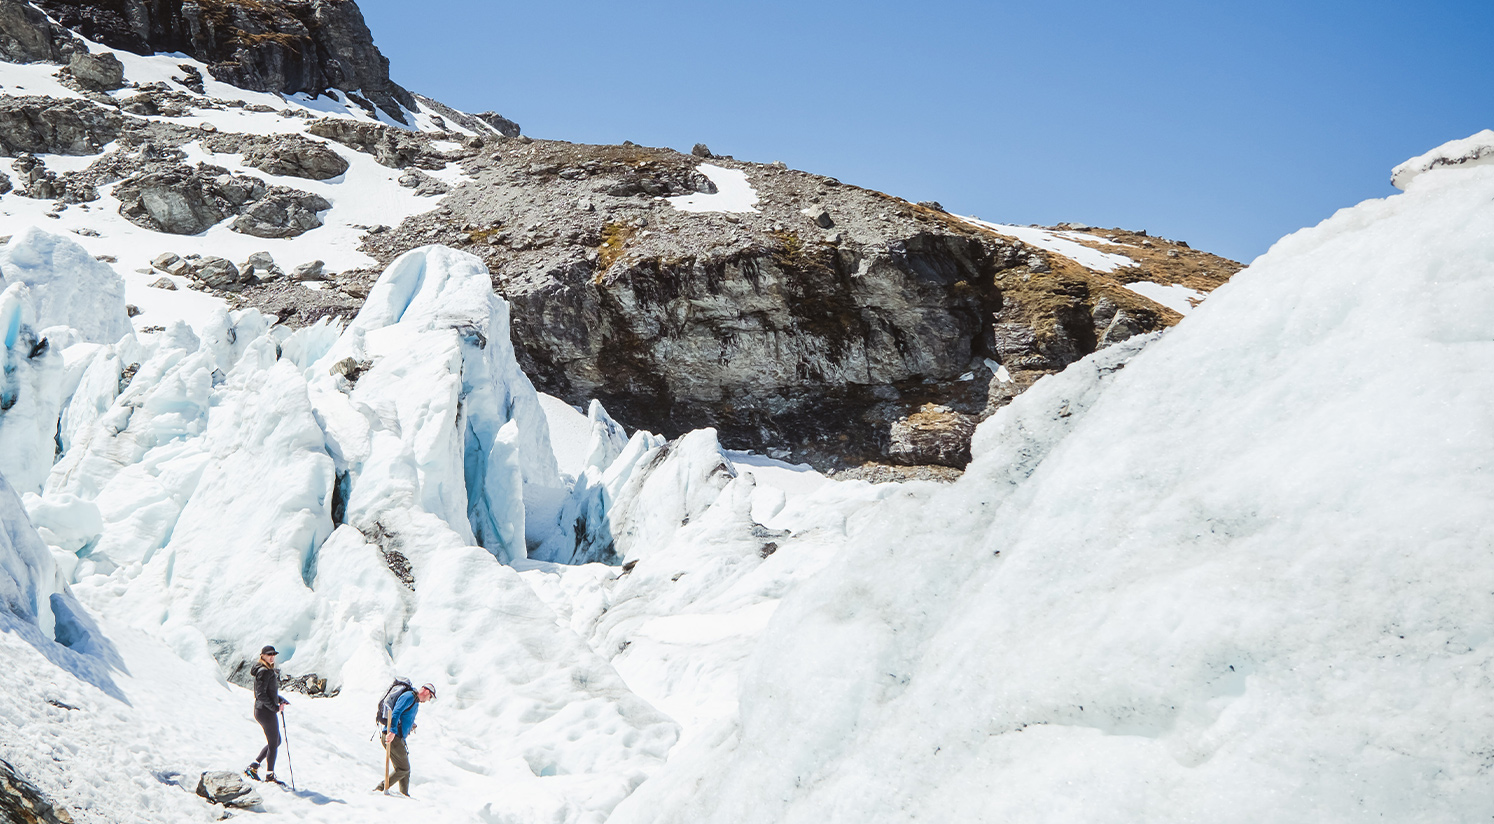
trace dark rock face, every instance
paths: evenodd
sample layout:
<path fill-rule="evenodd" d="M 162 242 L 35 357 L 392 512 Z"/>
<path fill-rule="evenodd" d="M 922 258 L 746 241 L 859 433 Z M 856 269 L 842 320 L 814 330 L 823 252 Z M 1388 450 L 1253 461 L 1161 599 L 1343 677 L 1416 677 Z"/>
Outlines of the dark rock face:
<path fill-rule="evenodd" d="M 22 152 L 73 155 L 88 155 L 98 153 L 103 146 L 120 136 L 123 121 L 120 115 L 86 100 L 62 100 L 44 97 L 0 97 L 0 156 L 15 156 Z"/>
<path fill-rule="evenodd" d="M 598 398 L 622 423 L 673 437 L 698 427 L 715 426 L 727 448 L 784 449 L 826 470 L 877 459 L 962 466 L 968 458 L 968 428 L 1037 380 L 1126 335 L 1164 328 L 1180 316 L 1122 287 L 1123 276 L 1097 273 L 937 210 L 801 172 L 715 156 L 712 164 L 745 174 L 760 201 L 734 213 L 681 211 L 661 198 L 716 190 L 700 171 L 700 157 L 636 146 L 596 146 L 499 138 L 459 162 L 473 181 L 448 194 L 438 210 L 366 237 L 364 249 L 384 263 L 413 247 L 439 242 L 478 255 L 489 265 L 497 291 L 512 304 L 512 334 L 520 362 L 539 388 L 577 405 Z M 924 427 L 920 412 L 930 402 L 948 408 L 948 427 Z M 1228 262 L 1200 255 L 1186 264 L 1198 271 Z M 346 272 L 336 288 L 353 289 L 353 276 Z M 1138 268 L 1133 280 L 1152 276 Z"/>
<path fill-rule="evenodd" d="M 0 59 L 17 63 L 43 62 L 64 63 L 75 53 L 87 53 L 84 44 L 65 29 L 49 21 L 45 14 L 21 0 L 0 0 Z"/>
<path fill-rule="evenodd" d="M 141 54 L 182 51 L 208 64 L 214 78 L 246 89 L 271 92 L 320 94 L 331 89 L 360 92 L 388 115 L 403 122 L 401 107 L 416 108 L 413 96 L 388 78 L 388 60 L 379 52 L 354 0 L 38 0 L 37 4 L 65 26 L 109 46 Z"/>
<path fill-rule="evenodd" d="M 540 385 L 565 387 L 565 395 L 598 398 L 624 420 L 671 433 L 710 425 L 720 430 L 724 442 L 758 446 L 787 441 L 818 451 L 873 457 L 884 452 L 888 423 L 866 418 L 894 417 L 902 396 L 921 397 L 926 378 L 942 384 L 969 370 L 982 353 L 982 333 L 989 310 L 979 293 L 953 288 L 958 281 L 990 281 L 996 271 L 1013 265 L 1010 250 L 972 238 L 929 233 L 912 236 L 884 251 L 804 244 L 785 236 L 784 245 L 760 247 L 720 259 L 646 260 L 613 268 L 598 282 L 594 271 L 583 265 L 551 272 L 555 280 L 531 289 L 504 289 L 514 308 L 514 332 Z"/>

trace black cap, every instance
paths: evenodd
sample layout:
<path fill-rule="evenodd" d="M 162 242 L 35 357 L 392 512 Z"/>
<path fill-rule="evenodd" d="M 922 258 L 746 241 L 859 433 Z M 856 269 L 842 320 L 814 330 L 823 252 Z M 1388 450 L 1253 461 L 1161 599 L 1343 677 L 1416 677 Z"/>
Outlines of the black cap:
<path fill-rule="evenodd" d="M 277 651 L 273 645 L 267 645 L 262 648 L 260 655 L 278 655 Z"/>

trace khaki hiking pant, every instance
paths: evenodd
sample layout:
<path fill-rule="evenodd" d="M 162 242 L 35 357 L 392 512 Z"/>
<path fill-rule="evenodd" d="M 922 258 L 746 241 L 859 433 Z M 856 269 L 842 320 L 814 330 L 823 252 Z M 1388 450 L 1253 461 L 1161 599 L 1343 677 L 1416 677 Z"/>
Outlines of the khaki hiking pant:
<path fill-rule="evenodd" d="M 392 788 L 397 784 L 401 793 L 408 795 L 410 772 L 409 758 L 404 737 L 396 736 L 388 746 L 390 767 L 388 788 Z M 379 792 L 387 789 L 382 781 L 376 788 Z"/>

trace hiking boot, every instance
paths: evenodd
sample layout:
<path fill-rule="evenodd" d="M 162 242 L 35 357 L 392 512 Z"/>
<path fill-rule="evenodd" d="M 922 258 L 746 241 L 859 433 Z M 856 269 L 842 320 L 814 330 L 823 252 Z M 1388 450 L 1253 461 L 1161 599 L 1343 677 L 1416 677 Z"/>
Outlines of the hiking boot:
<path fill-rule="evenodd" d="M 253 763 L 243 771 L 244 775 L 256 781 L 260 781 L 262 780 L 259 773 L 259 766 L 257 763 Z"/>
<path fill-rule="evenodd" d="M 274 772 L 267 772 L 264 777 L 264 781 L 270 783 L 274 783 L 278 785 L 285 786 L 284 782 L 277 779 Z"/>

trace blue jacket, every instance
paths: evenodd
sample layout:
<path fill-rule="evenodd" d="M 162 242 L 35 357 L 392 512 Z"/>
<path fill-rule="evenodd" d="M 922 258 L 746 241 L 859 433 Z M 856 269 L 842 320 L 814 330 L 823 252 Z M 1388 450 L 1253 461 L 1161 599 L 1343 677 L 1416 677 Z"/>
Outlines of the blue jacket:
<path fill-rule="evenodd" d="M 419 704 L 416 699 L 416 691 L 409 691 L 398 697 L 391 713 L 389 729 L 402 738 L 406 737 L 413 727 Z"/>

